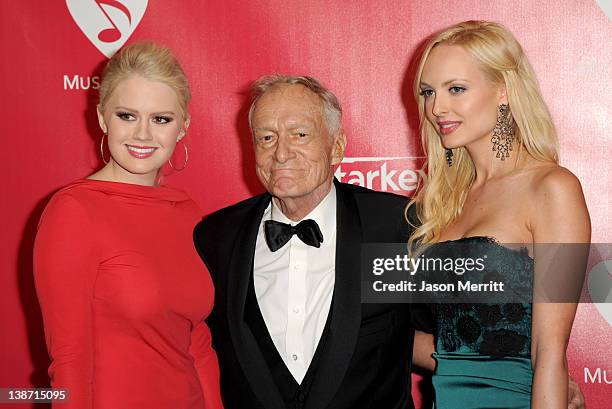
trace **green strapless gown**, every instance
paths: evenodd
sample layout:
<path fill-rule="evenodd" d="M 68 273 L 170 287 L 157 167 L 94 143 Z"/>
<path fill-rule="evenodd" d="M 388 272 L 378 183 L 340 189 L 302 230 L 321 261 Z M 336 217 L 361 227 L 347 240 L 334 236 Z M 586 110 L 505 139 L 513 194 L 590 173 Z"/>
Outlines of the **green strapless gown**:
<path fill-rule="evenodd" d="M 532 379 L 533 375 L 530 356 L 532 307 L 530 303 L 496 304 L 441 304 L 430 304 L 436 323 L 435 333 L 436 345 L 435 358 L 437 362 L 436 371 L 432 379 L 435 393 L 435 407 L 439 409 L 521 409 L 530 408 Z M 500 274 L 504 277 L 510 277 L 531 287 L 533 275 L 533 261 L 528 255 L 526 249 L 516 251 L 503 246 L 489 237 L 469 237 L 463 239 L 434 245 L 427 249 L 428 256 L 433 256 L 438 250 L 448 252 L 448 246 L 459 245 L 462 252 L 474 250 L 474 254 L 487 254 L 486 273 Z"/>

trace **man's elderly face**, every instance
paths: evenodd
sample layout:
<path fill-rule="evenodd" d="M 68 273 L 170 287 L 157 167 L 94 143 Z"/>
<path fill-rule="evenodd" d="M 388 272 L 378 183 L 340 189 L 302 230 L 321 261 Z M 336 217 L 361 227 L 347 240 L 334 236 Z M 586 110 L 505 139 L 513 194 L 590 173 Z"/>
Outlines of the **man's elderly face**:
<path fill-rule="evenodd" d="M 341 131 L 334 135 L 330 135 L 323 117 L 322 103 L 317 95 L 302 85 L 296 84 L 279 85 L 262 95 L 256 104 L 252 120 L 257 175 L 261 182 L 272 195 L 280 199 L 310 199 L 313 194 L 332 183 L 333 175 L 333 166 L 341 162 L 344 151 L 344 138 Z"/>

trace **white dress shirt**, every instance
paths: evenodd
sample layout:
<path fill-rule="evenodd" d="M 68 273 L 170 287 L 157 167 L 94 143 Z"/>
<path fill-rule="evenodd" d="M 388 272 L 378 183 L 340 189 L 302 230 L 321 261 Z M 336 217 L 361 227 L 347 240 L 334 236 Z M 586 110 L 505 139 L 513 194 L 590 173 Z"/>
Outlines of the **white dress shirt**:
<path fill-rule="evenodd" d="M 331 304 L 335 280 L 336 218 L 336 192 L 333 184 L 330 193 L 302 220 L 311 219 L 316 221 L 323 235 L 323 241 L 320 248 L 306 245 L 294 234 L 289 242 L 275 252 L 271 251 L 266 243 L 264 231 L 264 221 L 273 220 L 294 225 L 298 224 L 287 218 L 273 200 L 264 213 L 257 236 L 254 260 L 254 284 L 256 296 L 262 315 L 272 340 L 283 361 L 297 382 L 301 383 L 312 360 L 325 325 Z"/>

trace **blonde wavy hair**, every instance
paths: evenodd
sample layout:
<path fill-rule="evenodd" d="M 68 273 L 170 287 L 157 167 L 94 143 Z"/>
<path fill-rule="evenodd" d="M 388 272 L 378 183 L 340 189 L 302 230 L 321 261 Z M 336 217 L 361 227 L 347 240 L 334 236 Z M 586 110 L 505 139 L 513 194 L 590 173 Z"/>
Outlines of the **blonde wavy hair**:
<path fill-rule="evenodd" d="M 428 176 L 408 205 L 406 211 L 407 220 L 416 228 L 409 239 L 409 247 L 420 246 L 439 241 L 441 232 L 460 215 L 469 190 L 476 176 L 474 165 L 465 147 L 453 149 L 453 166 L 448 167 L 445 157 L 445 149 L 436 130 L 425 116 L 425 102 L 420 90 L 422 72 L 431 50 L 440 44 L 460 46 L 473 57 L 492 84 L 505 86 L 519 151 L 525 150 L 535 160 L 558 163 L 558 142 L 556 132 L 548 109 L 542 97 L 535 74 L 520 45 L 508 29 L 497 23 L 485 21 L 465 21 L 449 27 L 434 35 L 428 42 L 421 57 L 414 83 L 414 95 L 419 108 L 421 141 L 427 158 L 424 168 Z"/>
<path fill-rule="evenodd" d="M 152 42 L 136 42 L 124 47 L 111 58 L 105 66 L 99 91 L 99 105 L 102 113 L 108 99 L 118 84 L 123 80 L 132 75 L 139 75 L 149 80 L 162 82 L 171 87 L 177 95 L 180 108 L 185 119 L 189 119 L 188 104 L 192 98 L 187 78 L 180 64 L 170 49 Z"/>

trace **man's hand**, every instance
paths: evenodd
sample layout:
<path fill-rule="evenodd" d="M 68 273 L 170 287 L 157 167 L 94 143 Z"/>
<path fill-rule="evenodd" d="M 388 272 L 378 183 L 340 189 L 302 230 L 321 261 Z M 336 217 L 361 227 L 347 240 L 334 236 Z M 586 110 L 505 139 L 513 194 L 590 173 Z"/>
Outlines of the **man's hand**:
<path fill-rule="evenodd" d="M 571 379 L 571 377 L 568 377 L 568 409 L 586 409 L 585 404 L 584 397 L 580 388 L 578 384 Z"/>
<path fill-rule="evenodd" d="M 435 370 L 436 362 L 433 358 L 432 355 L 435 351 L 433 335 L 418 331 L 415 331 L 413 351 L 413 359 L 412 363 L 415 365 L 432 372 Z"/>

